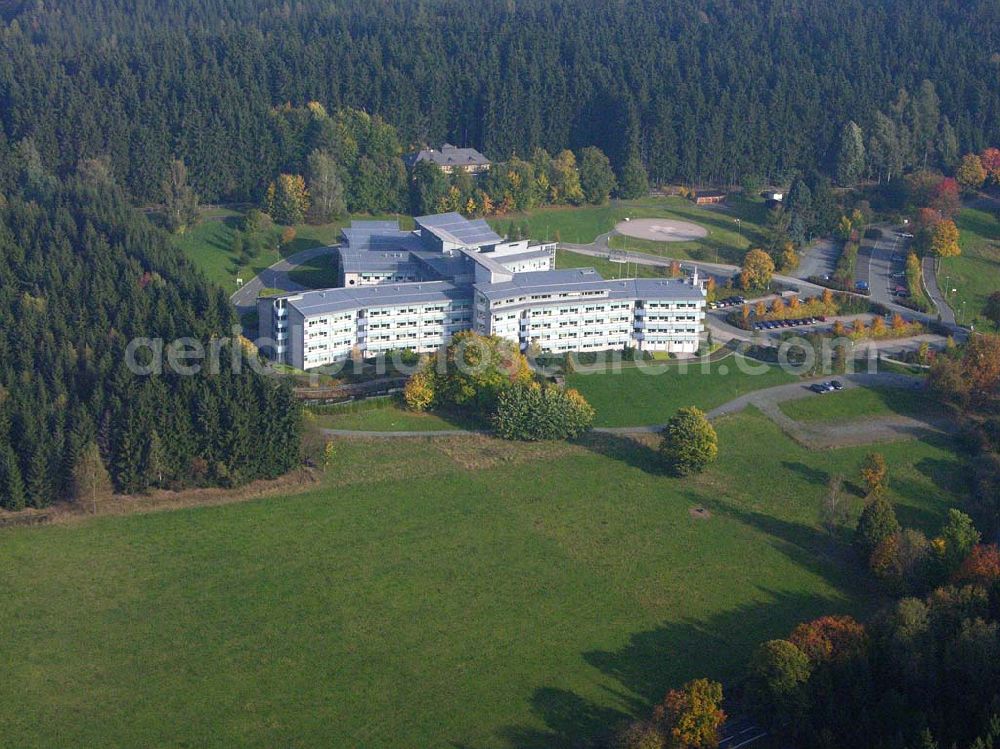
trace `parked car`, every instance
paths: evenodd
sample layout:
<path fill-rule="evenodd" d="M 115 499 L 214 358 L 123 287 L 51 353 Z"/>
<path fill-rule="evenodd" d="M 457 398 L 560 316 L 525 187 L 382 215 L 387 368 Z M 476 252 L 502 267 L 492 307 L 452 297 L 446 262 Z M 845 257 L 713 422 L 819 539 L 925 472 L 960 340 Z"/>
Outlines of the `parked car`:
<path fill-rule="evenodd" d="M 855 285 L 856 290 L 863 292 L 869 291 L 869 283 L 865 281 L 858 281 Z"/>
<path fill-rule="evenodd" d="M 844 389 L 843 383 L 838 380 L 832 380 L 829 384 L 834 391 L 840 391 Z"/>
<path fill-rule="evenodd" d="M 820 394 L 828 392 L 827 387 L 822 383 L 815 383 L 809 386 L 809 388 L 812 392 L 818 393 Z"/>

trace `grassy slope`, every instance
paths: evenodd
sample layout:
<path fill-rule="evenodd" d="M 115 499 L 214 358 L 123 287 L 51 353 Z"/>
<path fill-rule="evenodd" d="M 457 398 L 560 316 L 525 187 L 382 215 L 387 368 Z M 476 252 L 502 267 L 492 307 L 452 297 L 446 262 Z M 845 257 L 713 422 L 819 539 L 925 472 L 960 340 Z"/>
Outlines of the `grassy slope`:
<path fill-rule="evenodd" d="M 341 412 L 320 414 L 315 417 L 315 424 L 321 428 L 363 431 L 405 431 L 430 432 L 460 429 L 482 429 L 485 425 L 459 415 L 439 413 L 415 413 L 393 402 L 375 408 L 357 409 L 346 408 Z"/>
<path fill-rule="evenodd" d="M 731 356 L 715 364 L 689 363 L 686 368 L 675 363 L 650 365 L 651 373 L 623 364 L 621 371 L 598 374 L 575 373 L 568 378 L 569 385 L 580 390 L 597 411 L 596 426 L 616 427 L 665 423 L 679 407 L 694 405 L 706 411 L 750 391 L 794 381 L 795 377 L 775 367 L 747 362 L 754 372 L 760 368 L 760 373 L 745 373 L 738 365 L 737 356 Z"/>
<path fill-rule="evenodd" d="M 981 312 L 987 296 L 994 291 L 1000 290 L 1000 221 L 994 213 L 980 209 L 966 208 L 961 211 L 957 221 L 961 234 L 962 256 L 941 260 L 940 283 L 957 289 L 957 293 L 949 296 L 960 322 L 971 322 Z M 962 306 L 965 302 L 965 320 L 962 319 Z"/>
<path fill-rule="evenodd" d="M 275 226 L 269 232 L 273 239 L 273 249 L 263 252 L 248 266 L 238 267 L 238 260 L 231 252 L 234 235 L 241 225 L 243 213 L 222 208 L 207 211 L 203 219 L 197 226 L 175 239 L 177 245 L 209 279 L 231 292 L 235 290 L 235 279 L 240 276 L 246 282 L 283 257 L 313 247 L 337 243 L 341 227 L 349 223 L 350 218 L 330 224 L 316 226 L 305 224 L 295 225 L 296 239 L 278 251 L 277 246 L 283 227 Z M 330 269 L 317 265 L 298 272 L 292 279 L 309 286 L 318 287 L 334 285 L 335 277 Z M 394 218 L 391 216 L 381 216 L 376 218 Z M 357 216 L 362 219 L 370 217 Z"/>
<path fill-rule="evenodd" d="M 311 495 L 141 516 L 110 517 L 82 524 L 6 531 L 0 548 L 0 623 L 5 639 L 5 678 L 0 681 L 0 734 L 9 746 L 163 746 L 568 747 L 660 697 L 668 686 L 697 675 L 731 679 L 759 640 L 784 634 L 798 620 L 832 612 L 866 613 L 874 604 L 867 580 L 817 528 L 818 500 L 830 473 L 854 476 L 865 449 L 808 452 L 791 442 L 760 414 L 748 413 L 721 422 L 721 462 L 696 480 L 680 481 L 657 475 L 644 449 L 498 443 L 471 437 L 440 442 L 338 443 L 338 462 L 345 467 Z M 903 522 L 933 527 L 953 499 L 941 487 L 961 486 L 957 460 L 942 446 L 908 441 L 881 447 L 893 469 L 892 491 Z M 711 509 L 711 520 L 692 520 L 687 510 L 698 503 Z"/>
<path fill-rule="evenodd" d="M 625 218 L 671 218 L 699 223 L 710 231 L 707 238 L 693 242 L 663 243 L 613 237 L 611 243 L 613 247 L 644 251 L 706 261 L 738 263 L 747 249 L 761 240 L 761 228 L 767 217 L 763 201 L 732 199 L 727 210 L 701 208 L 682 198 L 644 198 L 630 201 L 614 201 L 605 206 L 565 207 L 545 207 L 530 212 L 489 220 L 499 233 L 506 233 L 512 221 L 518 223 L 527 220 L 530 237 L 574 243 L 589 243 L 598 236 L 612 230 L 616 224 Z M 735 220 L 738 216 L 742 221 L 742 232 L 738 231 Z"/>
<path fill-rule="evenodd" d="M 930 395 L 891 388 L 856 388 L 836 393 L 829 393 L 786 402 L 780 405 L 781 410 L 790 417 L 799 421 L 837 423 L 895 415 L 930 415 L 943 412 L 939 403 Z"/>

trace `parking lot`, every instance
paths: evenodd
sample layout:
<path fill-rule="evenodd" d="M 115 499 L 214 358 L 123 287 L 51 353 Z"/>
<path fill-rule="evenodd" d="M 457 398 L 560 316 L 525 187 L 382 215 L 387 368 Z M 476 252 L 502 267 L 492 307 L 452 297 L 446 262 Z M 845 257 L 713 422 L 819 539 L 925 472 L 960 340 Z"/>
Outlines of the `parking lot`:
<path fill-rule="evenodd" d="M 870 293 L 872 300 L 884 304 L 909 297 L 910 291 L 907 287 L 905 265 L 912 234 L 900 229 L 883 228 L 879 239 L 864 240 L 859 251 L 855 280 L 857 288 L 861 291 Z"/>

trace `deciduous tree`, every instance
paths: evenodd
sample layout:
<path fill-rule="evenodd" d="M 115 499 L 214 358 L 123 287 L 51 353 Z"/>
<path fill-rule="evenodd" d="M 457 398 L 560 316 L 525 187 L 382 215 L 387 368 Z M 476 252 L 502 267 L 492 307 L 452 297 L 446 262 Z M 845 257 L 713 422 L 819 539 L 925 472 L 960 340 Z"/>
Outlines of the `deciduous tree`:
<path fill-rule="evenodd" d="M 671 690 L 654 712 L 654 721 L 669 738 L 670 745 L 679 749 L 715 749 L 719 744 L 719 732 L 726 719 L 726 714 L 721 708 L 723 692 L 721 683 L 702 678 L 690 681 L 681 688 Z"/>
<path fill-rule="evenodd" d="M 178 159 L 172 161 L 162 185 L 162 190 L 164 198 L 164 213 L 167 227 L 171 232 L 182 233 L 189 227 L 194 225 L 199 218 L 198 203 L 198 198 L 192 187 L 188 184 L 187 169 L 183 161 Z"/>
<path fill-rule="evenodd" d="M 740 284 L 743 289 L 764 289 L 769 286 L 775 269 L 774 261 L 767 253 L 759 249 L 751 249 L 745 257 L 740 275 Z"/>
<path fill-rule="evenodd" d="M 677 475 L 682 476 L 702 471 L 718 457 L 718 438 L 716 432 L 703 412 L 695 407 L 680 408 L 663 430 L 660 448 L 660 453 L 670 470 Z"/>
<path fill-rule="evenodd" d="M 346 212 L 344 188 L 336 161 L 329 152 L 317 149 L 311 152 L 307 160 L 306 173 L 307 188 L 311 203 L 307 213 L 310 223 L 318 224 L 329 223 L 343 216 Z"/>
<path fill-rule="evenodd" d="M 988 175 L 980 157 L 976 154 L 967 154 L 962 159 L 955 172 L 955 176 L 959 184 L 963 187 L 970 190 L 977 190 L 982 187 Z"/>
<path fill-rule="evenodd" d="M 955 223 L 950 220 L 943 220 L 934 226 L 931 231 L 929 249 L 931 255 L 939 258 L 960 256 L 961 251 L 959 243 L 959 231 Z"/>
<path fill-rule="evenodd" d="M 311 202 L 302 175 L 281 174 L 276 181 L 271 183 L 268 189 L 266 197 L 266 210 L 279 224 L 294 224 L 302 222 Z"/>
<path fill-rule="evenodd" d="M 580 152 L 579 167 L 579 178 L 581 190 L 587 202 L 596 205 L 605 203 L 616 186 L 615 175 L 607 156 L 599 149 L 595 147 L 587 147 Z"/>

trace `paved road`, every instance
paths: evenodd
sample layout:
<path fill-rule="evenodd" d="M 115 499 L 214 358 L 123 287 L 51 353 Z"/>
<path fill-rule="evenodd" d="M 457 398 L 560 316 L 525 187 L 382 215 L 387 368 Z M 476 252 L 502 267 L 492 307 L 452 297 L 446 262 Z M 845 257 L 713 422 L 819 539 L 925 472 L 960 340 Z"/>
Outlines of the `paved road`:
<path fill-rule="evenodd" d="M 231 300 L 240 315 L 254 309 L 259 292 L 266 288 L 274 288 L 289 292 L 301 291 L 307 288 L 291 279 L 288 274 L 308 261 L 320 256 L 329 255 L 332 263 L 332 255 L 337 246 L 324 246 L 307 249 L 281 259 L 248 282 L 231 296 Z"/>
<path fill-rule="evenodd" d="M 610 250 L 615 259 L 639 265 L 668 267 L 674 262 L 680 262 L 685 269 L 697 268 L 701 275 L 709 274 L 730 277 L 740 270 L 737 266 L 725 264 L 676 259 L 642 252 Z M 609 250 L 606 245 L 607 235 L 603 235 L 591 245 L 583 245 L 560 243 L 559 247 L 577 253 L 605 259 L 609 259 Z M 797 287 L 801 292 L 813 295 L 819 294 L 827 288 L 796 277 L 779 274 L 774 274 L 773 279 L 778 282 L 793 287 Z M 904 317 L 926 323 L 935 322 L 936 316 L 918 312 L 898 304 L 891 297 L 882 303 L 892 311 L 901 313 Z M 965 331 L 955 326 L 954 332 L 958 335 L 964 335 Z M 859 268 L 863 263 L 859 252 Z M 880 267 L 878 263 L 874 263 L 876 268 Z"/>
<path fill-rule="evenodd" d="M 905 272 L 905 263 L 908 251 L 909 240 L 903 239 L 892 227 L 878 227 L 882 229 L 882 237 L 875 240 L 864 240 L 859 251 L 855 280 L 869 283 L 872 301 L 887 305 L 895 304 L 893 290 L 896 285 L 905 285 L 905 281 L 893 278 L 893 274 Z"/>
<path fill-rule="evenodd" d="M 933 258 L 925 257 L 922 262 L 923 277 L 927 293 L 941 318 L 943 324 L 957 328 L 956 316 L 954 311 L 945 299 L 943 292 L 947 293 L 947 289 L 942 291 L 937 277 L 936 264 Z"/>
<path fill-rule="evenodd" d="M 799 265 L 793 275 L 798 278 L 803 279 L 815 276 L 820 277 L 833 274 L 840 254 L 838 243 L 829 239 L 821 239 L 814 242 L 802 252 Z"/>

